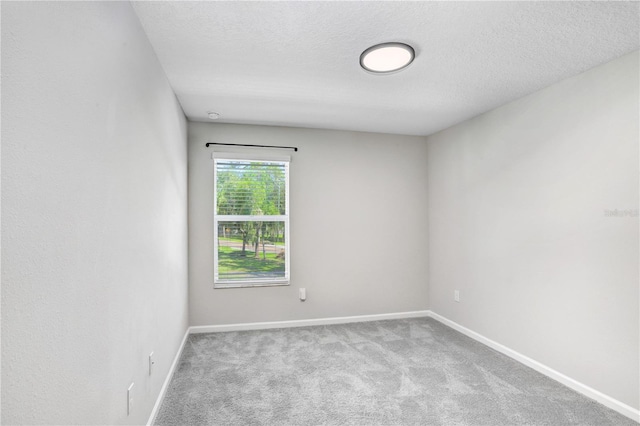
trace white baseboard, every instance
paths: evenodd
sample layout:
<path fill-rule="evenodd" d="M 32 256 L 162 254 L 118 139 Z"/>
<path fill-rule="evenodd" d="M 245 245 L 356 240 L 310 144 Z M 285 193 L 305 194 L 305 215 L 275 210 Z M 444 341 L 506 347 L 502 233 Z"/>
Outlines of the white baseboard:
<path fill-rule="evenodd" d="M 322 325 L 339 324 L 395 319 L 426 317 L 430 315 L 430 311 L 415 311 L 394 313 L 354 316 L 325 318 L 298 320 L 233 324 L 201 326 L 193 326 L 189 329 L 192 334 L 199 333 L 206 333 L 236 331 L 269 329 L 298 327 Z"/>
<path fill-rule="evenodd" d="M 149 418 L 147 422 L 147 426 L 151 426 L 154 422 L 163 401 L 171 380 L 177 367 L 180 358 L 184 348 L 187 340 L 190 333 L 190 328 L 187 328 L 184 336 L 177 353 L 168 372 L 155 404 Z"/>
<path fill-rule="evenodd" d="M 479 342 L 484 344 L 547 376 L 576 391 L 637 422 L 640 422 L 640 411 L 569 377 L 541 363 L 469 329 L 434 312 L 428 311 L 430 317 L 458 331 Z"/>

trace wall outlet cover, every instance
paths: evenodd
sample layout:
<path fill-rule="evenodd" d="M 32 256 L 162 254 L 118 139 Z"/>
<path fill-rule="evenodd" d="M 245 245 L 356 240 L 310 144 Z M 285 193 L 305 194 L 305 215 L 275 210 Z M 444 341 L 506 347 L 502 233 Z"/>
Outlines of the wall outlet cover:
<path fill-rule="evenodd" d="M 149 354 L 148 361 L 148 374 L 151 375 L 152 375 L 153 369 L 155 362 L 154 356 L 154 352 L 152 352 Z"/>
<path fill-rule="evenodd" d="M 132 411 L 133 407 L 133 393 L 134 383 L 132 382 L 128 388 L 127 391 L 127 415 L 130 415 Z"/>

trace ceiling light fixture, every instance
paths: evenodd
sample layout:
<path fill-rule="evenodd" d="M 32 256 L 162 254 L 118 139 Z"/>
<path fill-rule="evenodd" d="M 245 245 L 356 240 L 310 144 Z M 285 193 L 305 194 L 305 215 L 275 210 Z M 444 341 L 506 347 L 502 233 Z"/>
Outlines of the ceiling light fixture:
<path fill-rule="evenodd" d="M 218 119 L 220 116 L 220 114 L 215 112 L 208 112 L 207 114 L 209 119 L 214 120 Z"/>
<path fill-rule="evenodd" d="M 413 48 L 407 44 L 395 42 L 389 42 L 376 45 L 365 50 L 360 57 L 360 64 L 363 69 L 373 73 L 383 74 L 395 72 L 405 68 L 412 63 L 415 57 L 415 52 Z"/>

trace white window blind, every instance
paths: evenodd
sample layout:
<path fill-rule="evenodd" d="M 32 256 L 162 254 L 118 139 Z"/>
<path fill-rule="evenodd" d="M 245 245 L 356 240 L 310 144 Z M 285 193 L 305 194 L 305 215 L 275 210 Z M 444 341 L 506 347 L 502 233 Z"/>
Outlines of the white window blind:
<path fill-rule="evenodd" d="M 289 201 L 288 195 L 289 169 L 289 161 L 266 161 L 246 159 L 214 158 L 214 179 L 215 183 L 214 206 L 214 236 L 215 240 L 214 261 L 214 283 L 216 288 L 288 284 L 289 280 Z"/>

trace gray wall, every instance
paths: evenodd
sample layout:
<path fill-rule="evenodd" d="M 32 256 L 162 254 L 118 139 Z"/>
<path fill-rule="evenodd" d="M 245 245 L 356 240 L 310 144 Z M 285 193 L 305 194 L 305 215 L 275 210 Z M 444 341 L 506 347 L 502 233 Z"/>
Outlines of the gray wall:
<path fill-rule="evenodd" d="M 427 199 L 426 144 L 424 138 L 405 136 L 292 128 L 201 123 L 189 123 L 189 235 L 190 311 L 191 325 L 211 325 L 401 312 L 427 309 L 427 242 L 426 225 Z M 291 285 L 286 287 L 213 289 L 213 235 L 212 222 L 214 181 L 211 155 L 213 148 L 203 146 L 209 141 L 243 144 L 292 145 L 301 149 L 293 154 L 290 168 L 291 260 Z M 297 290 L 301 287 L 307 288 L 307 302 L 299 302 Z"/>
<path fill-rule="evenodd" d="M 636 210 L 639 206 L 638 53 L 635 52 L 432 136 L 428 137 L 429 205 L 429 297 L 431 310 L 540 362 L 637 409 L 639 402 L 639 264 L 638 217 L 607 217 L 604 210 Z M 453 302 L 454 289 L 461 290 L 461 303 Z"/>
<path fill-rule="evenodd" d="M 2 2 L 2 424 L 145 424 L 187 327 L 187 179 L 186 120 L 129 3 Z M 135 381 L 133 414 L 126 415 L 126 388 Z M 147 355 L 154 350 L 157 361 L 155 374 L 147 375 Z"/>

